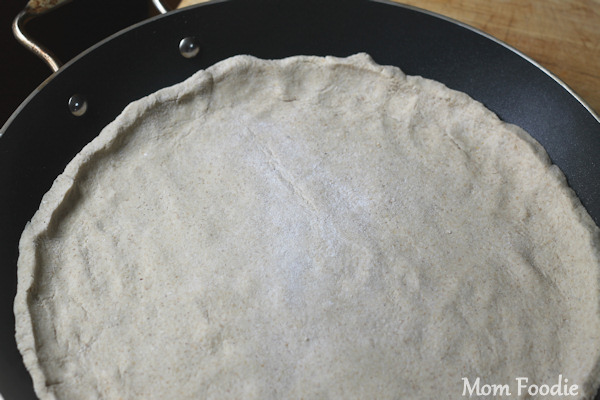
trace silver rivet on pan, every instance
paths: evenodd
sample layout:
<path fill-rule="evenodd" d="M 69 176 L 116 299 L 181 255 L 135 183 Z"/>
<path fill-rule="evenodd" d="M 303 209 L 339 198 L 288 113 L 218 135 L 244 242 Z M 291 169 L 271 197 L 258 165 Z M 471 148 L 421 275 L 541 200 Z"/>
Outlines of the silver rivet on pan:
<path fill-rule="evenodd" d="M 87 110 L 87 102 L 85 98 L 79 94 L 75 94 L 69 98 L 68 105 L 71 112 L 75 116 L 80 116 L 84 115 Z"/>
<path fill-rule="evenodd" d="M 192 37 L 186 37 L 180 41 L 179 45 L 179 49 L 182 56 L 186 58 L 192 58 L 198 55 L 199 51 L 200 51 L 200 47 L 196 38 Z"/>

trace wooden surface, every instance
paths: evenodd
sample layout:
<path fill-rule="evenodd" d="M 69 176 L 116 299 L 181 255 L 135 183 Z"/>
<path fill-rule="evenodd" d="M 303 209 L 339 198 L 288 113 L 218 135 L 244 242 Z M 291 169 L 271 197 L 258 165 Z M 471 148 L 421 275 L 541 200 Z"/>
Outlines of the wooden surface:
<path fill-rule="evenodd" d="M 569 86 L 598 113 L 600 113 L 600 0 L 403 0 L 399 2 L 435 12 L 450 17 L 479 29 L 511 45 L 539 63 L 557 76 Z M 182 0 L 179 8 L 199 3 L 205 0 Z"/>

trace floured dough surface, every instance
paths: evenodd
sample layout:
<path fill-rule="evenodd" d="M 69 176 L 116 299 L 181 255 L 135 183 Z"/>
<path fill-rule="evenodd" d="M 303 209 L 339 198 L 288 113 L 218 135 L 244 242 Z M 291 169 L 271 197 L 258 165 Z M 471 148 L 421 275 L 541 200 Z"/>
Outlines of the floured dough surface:
<path fill-rule="evenodd" d="M 463 378 L 513 386 L 515 377 L 528 377 L 531 384 L 555 384 L 560 373 L 578 386 L 581 399 L 597 388 L 600 348 L 599 231 L 538 143 L 519 128 L 504 123 L 477 102 L 434 81 L 404 75 L 398 68 L 378 66 L 362 53 L 348 58 L 295 57 L 272 62 L 241 55 L 220 63 L 175 86 L 133 103 L 72 161 L 57 180 L 21 238 L 16 305 L 17 342 L 41 399 L 318 399 L 457 399 L 463 394 Z"/>

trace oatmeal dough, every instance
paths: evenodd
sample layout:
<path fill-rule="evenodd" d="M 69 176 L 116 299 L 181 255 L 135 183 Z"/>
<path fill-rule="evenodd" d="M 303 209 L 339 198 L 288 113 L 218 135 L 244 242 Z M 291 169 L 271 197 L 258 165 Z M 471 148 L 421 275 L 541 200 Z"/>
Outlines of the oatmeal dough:
<path fill-rule="evenodd" d="M 40 399 L 366 399 L 455 399 L 462 396 L 463 378 L 501 384 L 524 376 L 537 385 L 556 383 L 559 374 L 578 385 L 581 399 L 598 388 L 600 344 L 599 231 L 540 145 L 521 129 L 503 122 L 473 99 L 433 81 L 403 74 L 398 68 L 376 65 L 365 53 L 346 58 L 298 56 L 273 62 L 240 55 L 201 71 L 184 82 L 134 102 L 69 164 L 47 195 L 21 237 L 15 312 L 18 344 Z"/>

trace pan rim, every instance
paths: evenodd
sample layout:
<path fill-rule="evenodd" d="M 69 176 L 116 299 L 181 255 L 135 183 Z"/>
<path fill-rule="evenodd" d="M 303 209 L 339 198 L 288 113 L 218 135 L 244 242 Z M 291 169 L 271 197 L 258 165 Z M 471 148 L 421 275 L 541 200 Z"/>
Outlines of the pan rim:
<path fill-rule="evenodd" d="M 600 114 L 593 109 L 585 99 L 584 99 L 565 82 L 554 73 L 534 59 L 506 42 L 480 29 L 466 23 L 445 15 L 415 6 L 407 4 L 398 3 L 391 0 L 367 0 L 370 2 L 379 3 L 393 6 L 397 6 L 425 14 L 451 23 L 466 29 L 498 44 L 527 61 L 539 70 L 556 82 L 583 106 L 600 125 Z"/>
<path fill-rule="evenodd" d="M 402 8 L 425 14 L 450 23 L 470 31 L 500 45 L 528 62 L 551 79 L 565 90 L 572 97 L 600 124 L 600 114 L 593 109 L 585 99 L 584 99 L 565 82 L 550 70 L 531 57 L 509 44 L 473 26 L 445 15 L 432 11 L 411 5 L 399 3 L 391 0 L 366 0 L 367 2 L 383 4 Z M 232 1 L 233 0 L 210 0 L 205 2 L 189 6 L 166 13 L 148 18 L 116 32 L 95 44 L 82 52 L 67 62 L 57 71 L 51 74 L 34 89 L 10 116 L 0 129 L 0 139 L 1 139 L 17 116 L 40 91 L 52 80 L 57 76 L 62 73 L 79 60 L 108 42 L 120 36 L 141 26 L 172 15 L 187 12 L 194 9 Z"/>

